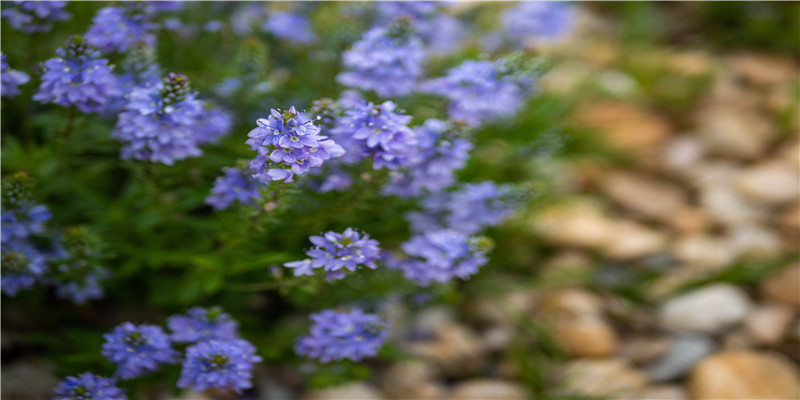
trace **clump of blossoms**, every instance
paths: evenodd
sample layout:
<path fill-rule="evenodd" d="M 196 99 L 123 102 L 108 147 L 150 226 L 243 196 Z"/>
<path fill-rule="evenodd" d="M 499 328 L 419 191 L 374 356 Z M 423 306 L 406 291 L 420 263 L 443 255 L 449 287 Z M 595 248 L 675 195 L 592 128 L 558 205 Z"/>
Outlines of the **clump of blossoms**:
<path fill-rule="evenodd" d="M 39 90 L 32 99 L 45 103 L 52 103 L 67 107 L 74 106 L 85 113 L 100 112 L 104 110 L 108 99 L 117 95 L 116 82 L 106 59 L 99 58 L 100 53 L 89 46 L 85 40 L 78 36 L 72 36 L 67 41 L 65 45 L 57 50 L 58 57 L 50 59 L 44 62 L 44 72 Z"/>
<path fill-rule="evenodd" d="M 456 190 L 451 192 L 435 194 L 426 198 L 421 202 L 425 211 L 408 213 L 407 218 L 411 224 L 411 231 L 417 233 L 445 228 L 455 230 L 470 235 L 481 232 L 487 228 L 501 223 L 512 213 L 517 203 L 512 184 L 499 185 L 491 181 L 484 182 L 465 184 Z"/>
<path fill-rule="evenodd" d="M 229 134 L 233 123 L 230 113 L 220 107 L 208 105 L 203 111 L 198 120 L 195 135 L 197 143 L 202 144 L 216 143 Z"/>
<path fill-rule="evenodd" d="M 116 375 L 123 379 L 130 379 L 158 369 L 161 364 L 175 362 L 178 353 L 172 349 L 169 337 L 159 326 L 146 324 L 136 325 L 130 322 L 126 322 L 116 327 L 111 333 L 104 335 L 105 342 L 102 347 L 102 355 L 118 366 Z"/>
<path fill-rule="evenodd" d="M 433 53 L 442 54 L 452 53 L 457 50 L 459 43 L 464 36 L 464 28 L 458 19 L 443 13 L 441 9 L 445 3 L 432 1 L 381 1 L 376 4 L 379 24 L 388 24 L 403 18 L 407 19 L 414 31 L 418 33 L 428 51 Z"/>
<path fill-rule="evenodd" d="M 395 112 L 396 104 L 390 101 L 379 104 L 368 103 L 362 100 L 348 108 L 331 132 L 338 142 L 341 138 L 348 152 L 353 153 L 348 160 L 359 160 L 365 157 L 373 157 L 373 169 L 387 168 L 393 170 L 409 164 L 419 150 L 416 135 L 408 126 L 413 117 Z"/>
<path fill-rule="evenodd" d="M 69 19 L 72 15 L 65 11 L 66 1 L 10 1 L 3 4 L 2 17 L 6 19 L 7 23 L 15 29 L 26 33 L 49 32 L 52 28 L 52 22 Z"/>
<path fill-rule="evenodd" d="M 178 387 L 185 388 L 190 387 L 197 392 L 212 388 L 239 393 L 243 390 L 251 387 L 253 365 L 263 360 L 255 354 L 255 348 L 247 341 L 240 339 L 219 340 L 213 339 L 208 341 L 198 343 L 187 348 L 180 378 L 178 382 Z"/>
<path fill-rule="evenodd" d="M 116 68 L 116 83 L 118 95 L 114 98 L 109 99 L 105 112 L 107 116 L 116 116 L 128 103 L 129 95 L 136 87 L 157 85 L 163 75 L 156 60 L 156 51 L 154 47 L 141 45 L 131 48 L 126 52 L 123 60 L 120 65 L 121 68 Z"/>
<path fill-rule="evenodd" d="M 2 278 L 0 284 L 3 293 L 9 296 L 15 296 L 18 292 L 30 288 L 45 274 L 48 269 L 46 254 L 36 247 L 31 241 L 31 237 L 41 235 L 44 231 L 44 224 L 52 217 L 47 207 L 33 202 L 31 192 L 31 179 L 26 173 L 16 173 L 4 178 L 2 198 L 3 202 L 0 217 L 2 224 L 0 235 L 2 266 Z"/>
<path fill-rule="evenodd" d="M 504 32 L 506 36 L 524 44 L 524 41 L 534 38 L 545 39 L 554 39 L 566 34 L 571 27 L 574 19 L 574 9 L 570 4 L 561 2 L 531 1 L 527 2 L 521 2 L 505 10 L 502 14 L 501 19 Z"/>
<path fill-rule="evenodd" d="M 75 303 L 84 303 L 88 300 L 103 297 L 104 291 L 100 283 L 109 276 L 109 272 L 98 263 L 98 244 L 99 240 L 84 227 L 76 227 L 67 230 L 62 241 L 60 249 L 50 262 L 53 268 L 48 277 L 48 282 L 56 287 L 56 292 L 59 297 L 71 299 Z"/>
<path fill-rule="evenodd" d="M 478 272 L 480 267 L 484 265 L 488 260 L 485 253 L 489 248 L 488 238 L 480 237 L 471 237 L 466 234 L 453 230 L 444 229 L 429 231 L 416 235 L 401 245 L 402 250 L 410 257 L 402 259 L 392 259 L 388 265 L 393 268 L 402 270 L 406 278 L 426 287 L 434 282 L 446 283 L 456 278 L 467 279 Z"/>
<path fill-rule="evenodd" d="M 237 330 L 238 326 L 237 322 L 233 319 L 219 307 L 212 307 L 208 309 L 200 307 L 193 307 L 183 315 L 175 315 L 168 318 L 167 325 L 172 332 L 171 339 L 176 342 L 182 342 L 191 343 L 212 340 L 231 340 L 237 338 L 238 334 Z"/>
<path fill-rule="evenodd" d="M 362 38 L 343 54 L 343 63 L 346 70 L 337 76 L 337 80 L 345 85 L 365 90 L 371 90 L 383 97 L 391 97 L 409 94 L 416 86 L 423 72 L 422 63 L 425 57 L 425 52 L 422 41 L 416 35 L 411 32 L 407 21 L 402 21 L 388 28 L 380 26 L 373 27 L 364 34 Z"/>
<path fill-rule="evenodd" d="M 347 359 L 359 361 L 367 357 L 375 356 L 384 343 L 388 335 L 388 324 L 377 315 L 366 313 L 359 309 L 355 309 L 350 312 L 338 312 L 331 310 L 325 310 L 310 316 L 313 323 L 310 329 L 310 334 L 299 338 L 294 350 L 299 354 L 313 358 L 325 363 L 338 360 Z"/>
<path fill-rule="evenodd" d="M 124 400 L 127 398 L 123 390 L 116 387 L 116 383 L 114 379 L 98 376 L 89 372 L 86 372 L 76 377 L 68 377 L 55 388 L 55 395 L 54 400 Z"/>
<path fill-rule="evenodd" d="M 246 142 L 258 155 L 251 161 L 250 166 L 255 178 L 265 184 L 275 180 L 281 180 L 292 183 L 294 175 L 303 175 L 313 167 L 317 167 L 332 157 L 340 157 L 345 153 L 344 149 L 332 140 L 326 140 L 325 136 L 320 136 L 320 129 L 303 111 L 297 111 L 293 106 L 288 110 L 280 110 L 272 109 L 268 118 L 257 120 L 257 127 L 250 131 Z"/>
<path fill-rule="evenodd" d="M 12 98 L 20 93 L 18 86 L 25 84 L 30 80 L 29 76 L 23 72 L 11 69 L 7 61 L 7 55 L 3 54 L 0 57 L 0 64 L 1 68 L 0 73 L 0 80 L 1 84 L 0 89 L 0 96 L 7 98 Z"/>
<path fill-rule="evenodd" d="M 243 205 L 253 205 L 262 199 L 260 182 L 252 176 L 252 172 L 245 166 L 227 167 L 223 168 L 223 175 L 218 177 L 215 181 L 210 195 L 206 198 L 205 202 L 210 205 L 216 210 L 221 210 L 230 207 L 234 202 L 238 202 Z"/>
<path fill-rule="evenodd" d="M 353 272 L 357 270 L 360 265 L 372 269 L 376 269 L 376 262 L 380 255 L 379 243 L 375 240 L 371 239 L 368 234 L 360 234 L 355 228 L 348 228 L 342 233 L 330 231 L 325 233 L 321 236 L 310 236 L 309 240 L 315 245 L 306 252 L 310 259 L 285 263 L 285 267 L 294 268 L 294 276 L 313 275 L 313 269 L 320 268 L 327 272 L 327 280 L 333 280 L 345 278 L 345 270 Z"/>
<path fill-rule="evenodd" d="M 317 36 L 312 30 L 307 17 L 299 13 L 283 12 L 270 12 L 267 19 L 261 27 L 263 31 L 268 32 L 280 39 L 283 39 L 291 42 L 303 44 L 309 44 L 317 41 Z"/>
<path fill-rule="evenodd" d="M 521 108 L 531 86 L 525 85 L 515 76 L 511 75 L 503 62 L 499 61 L 466 61 L 460 65 L 449 70 L 446 76 L 429 81 L 422 85 L 422 90 L 446 97 L 451 101 L 448 110 L 449 115 L 453 120 L 462 121 L 471 126 L 476 126 L 499 118 L 512 116 Z"/>
<path fill-rule="evenodd" d="M 104 52 L 124 52 L 131 48 L 139 46 L 154 46 L 156 38 L 153 32 L 157 27 L 151 20 L 156 10 L 152 7 L 152 2 L 128 2 L 121 6 L 107 7 L 100 10 L 94 18 L 92 24 L 85 36 L 90 44 Z"/>
<path fill-rule="evenodd" d="M 121 114 L 111 136 L 123 142 L 121 158 L 132 159 L 163 163 L 171 166 L 174 161 L 201 155 L 195 135 L 203 108 L 203 102 L 197 99 L 189 84 L 189 79 L 182 74 L 170 73 L 160 84 L 153 86 L 145 86 L 134 89 L 130 96 L 130 101 Z"/>
<path fill-rule="evenodd" d="M 391 180 L 383 189 L 383 193 L 396 195 L 402 197 L 411 197 L 418 196 L 426 192 L 431 193 L 436 193 L 454 184 L 456 171 L 464 167 L 469 156 L 469 152 L 473 146 L 468 140 L 456 137 L 457 129 L 443 120 L 429 119 L 421 126 L 414 128 L 419 144 L 419 151 L 411 160 L 408 167 L 390 174 Z"/>

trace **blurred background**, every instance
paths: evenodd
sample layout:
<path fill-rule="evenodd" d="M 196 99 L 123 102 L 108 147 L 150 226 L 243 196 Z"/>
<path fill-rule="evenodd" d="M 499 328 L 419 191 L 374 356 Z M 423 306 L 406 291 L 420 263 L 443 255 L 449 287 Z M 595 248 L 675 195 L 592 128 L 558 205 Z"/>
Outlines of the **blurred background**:
<path fill-rule="evenodd" d="M 59 141 L 67 110 L 18 99 L 2 103 L 2 174 L 24 170 L 36 177 L 39 200 L 51 207 L 56 225 L 87 224 L 106 241 L 106 266 L 113 271 L 106 298 L 77 307 L 42 290 L 2 300 L 2 391 L 4 399 L 48 398 L 62 377 L 86 371 L 112 372 L 99 352 L 103 333 L 123 320 L 160 321 L 193 305 L 220 305 L 240 322 L 243 333 L 264 358 L 247 399 L 526 399 L 530 398 L 663 399 L 799 398 L 800 394 L 800 127 L 797 116 L 800 105 L 800 7 L 797 3 L 757 2 L 576 3 L 575 27 L 567 37 L 529 49 L 549 59 L 552 66 L 539 83 L 539 91 L 513 119 L 481 127 L 462 180 L 490 179 L 528 187 L 530 200 L 507 223 L 488 232 L 495 244 L 489 264 L 472 279 L 402 296 L 386 296 L 408 284 L 389 274 L 321 287 L 275 289 L 281 268 L 265 268 L 301 257 L 309 233 L 355 225 L 393 248 L 409 235 L 400 215 L 413 205 L 375 195 L 370 182 L 358 183 L 357 195 L 287 193 L 293 208 L 281 209 L 253 232 L 245 231 L 237 212 L 215 214 L 202 202 L 221 168 L 249 155 L 242 138 L 270 107 L 309 107 L 313 99 L 338 96 L 339 56 L 369 26 L 356 16 L 369 6 L 361 3 L 274 3 L 269 6 L 307 12 L 322 44 L 302 48 L 260 33 L 238 34 L 230 20 L 257 3 L 211 2 L 184 7 L 158 35 L 158 60 L 166 70 L 186 73 L 195 88 L 236 114 L 232 136 L 176 169 L 155 164 L 148 175 L 117 160 L 117 144 L 107 136 L 113 122 L 78 117 L 75 141 Z M 307 329 L 307 314 L 325 306 L 328 296 L 364 302 L 380 299 L 382 312 L 392 320 L 393 339 L 377 358 L 363 363 L 308 364 L 292 352 L 293 339 Z M 37 77 L 38 66 L 72 33 L 84 32 L 102 3 L 82 2 L 67 6 L 74 17 L 47 34 L 27 35 L 2 26 L 2 51 L 15 61 L 13 66 Z M 177 370 L 128 383 L 131 398 L 214 399 L 216 394 L 174 391 Z M 446 11 L 482 30 L 491 29 L 505 3 L 455 3 Z M 446 105 L 425 96 L 396 100 L 418 123 Z M 481 52 L 479 32 L 458 52 L 433 60 L 429 70 L 439 72 Z M 256 74 L 261 85 L 224 91 L 227 78 Z M 29 99 L 37 85 L 28 83 L 19 98 Z M 64 159 L 63 152 L 83 155 Z"/>

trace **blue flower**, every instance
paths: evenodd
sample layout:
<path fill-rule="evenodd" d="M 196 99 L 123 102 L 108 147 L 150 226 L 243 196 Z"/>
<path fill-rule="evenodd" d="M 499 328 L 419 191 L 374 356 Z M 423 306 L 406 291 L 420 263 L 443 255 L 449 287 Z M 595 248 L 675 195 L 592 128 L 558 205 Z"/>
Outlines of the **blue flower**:
<path fill-rule="evenodd" d="M 466 279 L 478 272 L 479 268 L 488 261 L 480 238 L 472 238 L 465 234 L 457 231 L 444 229 L 431 231 L 416 235 L 400 246 L 409 257 L 404 259 L 392 259 L 389 264 L 391 268 L 401 269 L 407 278 L 414 281 L 423 286 L 427 286 L 434 282 L 448 282 L 455 278 Z"/>
<path fill-rule="evenodd" d="M 422 90 L 441 95 L 451 99 L 448 111 L 451 119 L 461 121 L 471 126 L 476 126 L 498 118 L 512 116 L 522 107 L 526 93 L 525 88 L 516 80 L 501 74 L 502 67 L 499 62 L 483 61 L 466 61 L 460 65 L 449 70 L 447 76 L 430 81 L 422 85 Z"/>
<path fill-rule="evenodd" d="M 159 85 L 135 88 L 130 95 L 130 100 L 121 114 L 111 136 L 123 142 L 121 158 L 158 162 L 171 165 L 177 160 L 198 156 L 202 153 L 198 146 L 198 142 L 195 136 L 203 109 L 203 104 L 190 89 L 188 78 L 181 74 L 170 73 Z"/>
<path fill-rule="evenodd" d="M 498 225 L 511 215 L 518 203 L 511 185 L 507 184 L 499 185 L 491 181 L 465 184 L 456 190 L 451 192 L 434 194 L 422 200 L 423 212 L 412 212 L 405 215 L 411 224 L 411 232 L 420 233 L 427 231 L 446 228 L 470 235 L 481 232 L 489 227 Z"/>
<path fill-rule="evenodd" d="M 340 279 L 345 276 L 343 269 L 353 272 L 362 265 L 372 269 L 376 268 L 375 262 L 380 256 L 379 242 L 369 238 L 368 234 L 361 235 L 356 229 L 348 228 L 342 234 L 331 231 L 325 233 L 321 236 L 312 236 L 308 239 L 315 245 L 306 253 L 312 260 L 297 261 L 284 264 L 285 267 L 294 268 L 294 276 L 307 275 L 313 275 L 313 268 L 321 268 L 328 272 L 328 280 Z"/>
<path fill-rule="evenodd" d="M 2 260 L 2 279 L 0 279 L 0 286 L 4 294 L 13 297 L 19 292 L 30 288 L 45 275 L 48 268 L 46 255 L 25 241 L 16 241 L 9 243 L 3 243 L 0 257 Z"/>
<path fill-rule="evenodd" d="M 135 46 L 154 46 L 156 38 L 152 31 L 156 28 L 156 24 L 152 23 L 143 6 L 132 3 L 122 7 L 106 7 L 100 10 L 94 18 L 91 26 L 86 34 L 86 38 L 90 44 L 104 52 L 124 52 Z"/>
<path fill-rule="evenodd" d="M 74 227 L 67 230 L 63 237 L 59 238 L 54 254 L 50 255 L 50 262 L 53 268 L 46 281 L 57 288 L 57 296 L 70 299 L 76 303 L 84 303 L 90 299 L 100 298 L 105 294 L 100 282 L 108 278 L 110 273 L 99 264 L 98 238 L 87 229 L 83 227 Z"/>
<path fill-rule="evenodd" d="M 12 98 L 20 93 L 18 86 L 25 84 L 30 80 L 29 76 L 23 72 L 11 69 L 7 61 L 7 55 L 2 54 L 1 59 L 0 82 L 1 80 L 0 93 L 4 98 Z"/>
<path fill-rule="evenodd" d="M 444 14 L 441 9 L 445 2 L 427 1 L 377 1 L 378 24 L 390 24 L 402 18 L 408 19 L 415 32 L 419 35 L 428 51 L 437 54 L 445 54 L 452 53 L 459 49 L 459 44 L 464 36 L 464 29 L 461 22 L 457 18 Z"/>
<path fill-rule="evenodd" d="M 116 387 L 116 382 L 112 379 L 99 376 L 86 372 L 76 377 L 68 377 L 56 387 L 54 400 L 124 400 L 127 398 L 122 390 Z"/>
<path fill-rule="evenodd" d="M 343 54 L 343 64 L 347 70 L 337 75 L 337 80 L 342 84 L 365 90 L 372 90 L 382 97 L 402 96 L 408 94 L 416 87 L 417 83 L 423 72 L 422 63 L 425 57 L 424 45 L 419 38 L 408 31 L 407 27 L 397 26 L 388 29 L 377 25 L 365 33 L 362 38 Z"/>
<path fill-rule="evenodd" d="M 292 183 L 294 175 L 301 175 L 307 172 L 313 167 L 317 167 L 332 157 L 339 157 L 344 154 L 344 149 L 331 140 L 325 140 L 326 136 L 319 136 L 320 128 L 313 123 L 303 111 L 298 112 L 293 106 L 288 110 L 280 110 L 272 109 L 269 118 L 257 120 L 257 127 L 250 131 L 246 142 L 258 155 L 250 162 L 250 168 L 254 172 L 253 176 L 266 185 L 273 180 L 281 180 Z M 282 166 L 287 168 L 278 168 Z"/>
<path fill-rule="evenodd" d="M 57 50 L 58 57 L 50 59 L 44 62 L 44 72 L 39 90 L 32 99 L 45 103 L 52 103 L 64 106 L 75 106 L 84 113 L 103 112 L 108 99 L 117 95 L 116 81 L 107 60 L 99 58 L 99 52 L 90 48 L 84 39 L 74 36 L 67 40 L 65 45 Z"/>
<path fill-rule="evenodd" d="M 201 114 L 197 122 L 197 126 L 195 134 L 196 139 L 199 144 L 216 143 L 222 138 L 229 134 L 233 123 L 231 115 L 225 110 L 218 107 L 206 107 Z"/>
<path fill-rule="evenodd" d="M 26 202 L 15 210 L 4 210 L 0 215 L 0 220 L 2 220 L 2 232 L 0 232 L 0 240 L 4 245 L 14 241 L 19 241 L 27 239 L 31 235 L 37 235 L 43 233 L 44 229 L 44 223 L 51 219 L 51 215 L 48 207 L 44 205 L 40 205 L 30 202 Z"/>
<path fill-rule="evenodd" d="M 390 174 L 391 180 L 389 184 L 383 188 L 383 193 L 396 195 L 402 197 L 411 197 L 418 196 L 426 192 L 433 193 L 440 191 L 452 185 L 455 181 L 455 171 L 464 167 L 469 156 L 468 152 L 472 149 L 472 145 L 468 140 L 455 137 L 454 128 L 444 121 L 436 119 L 428 119 L 422 126 L 414 128 L 419 144 L 420 151 L 414 155 L 407 167 L 398 171 L 394 171 Z"/>
<path fill-rule="evenodd" d="M 304 15 L 298 13 L 284 12 L 272 12 L 262 26 L 262 30 L 269 32 L 279 39 L 284 39 L 293 42 L 303 44 L 307 44 L 315 42 L 317 38 L 316 34 L 312 30 L 308 20 Z"/>
<path fill-rule="evenodd" d="M 259 181 L 252 177 L 251 171 L 241 168 L 227 167 L 223 169 L 223 175 L 216 179 L 210 195 L 206 198 L 205 202 L 210 205 L 216 210 L 226 209 L 231 206 L 236 200 L 243 205 L 251 205 L 255 204 L 262 199 L 260 191 L 261 186 Z"/>
<path fill-rule="evenodd" d="M 125 107 L 128 103 L 131 92 L 136 88 L 142 86 L 152 86 L 156 85 L 160 82 L 162 74 L 159 66 L 156 61 L 156 51 L 154 47 L 144 46 L 137 46 L 127 51 L 121 65 L 121 70 L 116 71 L 117 73 L 116 78 L 117 96 L 109 99 L 104 114 L 110 117 L 116 117 Z"/>
<path fill-rule="evenodd" d="M 359 361 L 367 357 L 375 356 L 384 343 L 388 335 L 388 324 L 377 315 L 365 313 L 361 310 L 355 309 L 348 313 L 326 310 L 310 316 L 313 324 L 308 335 L 300 337 L 294 349 L 298 354 L 305 355 L 325 363 L 336 360 L 347 359 Z"/>
<path fill-rule="evenodd" d="M 195 342 L 212 340 L 229 340 L 237 338 L 237 323 L 226 313 L 224 313 L 220 307 L 214 307 L 207 309 L 200 307 L 194 307 L 187 311 L 185 315 L 175 315 L 168 318 L 167 325 L 172 332 L 171 339 L 177 342 Z"/>
<path fill-rule="evenodd" d="M 3 3 L 2 17 L 6 18 L 8 24 L 15 29 L 26 33 L 49 32 L 52 28 L 52 22 L 69 19 L 72 15 L 65 11 L 66 1 L 14 1 Z"/>
<path fill-rule="evenodd" d="M 255 355 L 255 348 L 247 341 L 240 339 L 233 339 L 229 340 L 213 340 L 198 343 L 187 348 L 182 371 L 177 387 L 185 388 L 190 387 L 197 392 L 212 388 L 239 393 L 243 390 L 252 387 L 251 381 L 254 364 L 260 362 L 261 358 Z"/>
<path fill-rule="evenodd" d="M 419 150 L 416 135 L 408 126 L 412 117 L 394 112 L 397 105 L 390 100 L 378 105 L 361 100 L 345 111 L 345 115 L 339 119 L 337 124 L 331 131 L 333 136 L 351 154 L 343 161 L 353 163 L 365 157 L 373 157 L 373 169 L 385 168 L 394 170 L 404 165 L 408 165 Z"/>
<path fill-rule="evenodd" d="M 573 24 L 574 17 L 574 9 L 570 4 L 562 2 L 528 1 L 521 2 L 503 12 L 501 18 L 505 35 L 523 45 L 526 40 L 533 38 L 548 39 L 554 39 L 566 34 Z"/>
<path fill-rule="evenodd" d="M 134 378 L 146 373 L 156 371 L 160 364 L 174 362 L 178 353 L 171 348 L 169 337 L 159 326 L 145 324 L 135 325 L 129 321 L 118 326 L 110 333 L 104 335 L 105 342 L 102 347 L 102 355 L 118 366 L 116 375 L 124 379 Z"/>

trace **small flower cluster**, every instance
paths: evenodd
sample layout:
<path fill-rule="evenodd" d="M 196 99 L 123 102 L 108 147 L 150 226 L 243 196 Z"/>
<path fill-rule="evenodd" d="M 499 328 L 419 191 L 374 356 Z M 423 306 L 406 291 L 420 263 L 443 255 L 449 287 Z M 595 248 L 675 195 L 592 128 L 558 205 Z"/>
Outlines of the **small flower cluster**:
<path fill-rule="evenodd" d="M 91 26 L 86 34 L 87 39 L 91 45 L 106 53 L 113 52 L 123 53 L 132 48 L 145 46 L 152 47 L 155 43 L 156 38 L 154 32 L 158 25 L 153 22 L 154 17 L 162 11 L 177 11 L 182 5 L 178 2 L 160 2 L 148 1 L 146 2 L 126 2 L 119 6 L 106 7 L 100 10 L 94 18 Z"/>
<path fill-rule="evenodd" d="M 369 238 L 368 234 L 361 235 L 355 228 L 347 228 L 342 234 L 331 231 L 325 233 L 321 236 L 310 236 L 309 240 L 315 245 L 306 252 L 310 259 L 285 263 L 285 267 L 294 268 L 294 276 L 313 275 L 313 269 L 320 268 L 327 272 L 327 280 L 334 280 L 345 278 L 344 269 L 352 272 L 357 270 L 360 265 L 375 270 L 377 261 L 380 255 L 379 242 Z"/>
<path fill-rule="evenodd" d="M 468 152 L 472 149 L 472 144 L 466 139 L 455 137 L 454 127 L 444 121 L 436 119 L 429 119 L 421 126 L 414 128 L 419 144 L 420 151 L 412 158 L 407 168 L 391 173 L 391 182 L 383 188 L 383 193 L 406 197 L 420 196 L 424 193 L 436 193 L 454 184 L 455 180 L 455 171 L 464 167 L 469 156 Z"/>
<path fill-rule="evenodd" d="M 44 62 L 44 72 L 39 90 L 32 99 L 45 103 L 52 103 L 67 107 L 74 106 L 86 113 L 102 112 L 105 108 L 109 98 L 117 96 L 117 84 L 107 60 L 99 57 L 100 53 L 89 46 L 85 39 L 78 36 L 72 36 L 67 41 L 65 45 L 57 50 L 58 57 L 50 59 Z"/>
<path fill-rule="evenodd" d="M 254 172 L 253 176 L 266 185 L 272 180 L 281 180 L 292 183 L 294 175 L 303 175 L 313 167 L 318 167 L 326 160 L 342 156 L 345 152 L 343 148 L 320 134 L 320 128 L 302 111 L 297 111 L 293 106 L 288 110 L 280 110 L 272 109 L 268 118 L 257 120 L 257 127 L 250 131 L 246 142 L 258 155 L 250 162 L 250 168 Z M 278 168 L 283 165 L 289 168 Z"/>
<path fill-rule="evenodd" d="M 466 279 L 478 272 L 479 268 L 487 262 L 486 252 L 488 239 L 481 237 L 471 237 L 464 233 L 446 229 L 427 231 L 427 232 L 413 236 L 410 240 L 402 244 L 402 249 L 410 257 L 401 259 L 392 259 L 389 264 L 392 268 L 402 270 L 407 278 L 423 286 L 427 286 L 434 282 L 446 283 L 455 278 Z"/>
<path fill-rule="evenodd" d="M 261 27 L 263 31 L 271 33 L 277 38 L 300 44 L 309 44 L 318 40 L 317 36 L 313 31 L 306 16 L 298 13 L 276 11 L 271 13 Z"/>
<path fill-rule="evenodd" d="M 414 31 L 418 33 L 428 52 L 441 55 L 456 52 L 459 48 L 459 43 L 464 36 L 464 28 L 458 19 L 444 13 L 440 10 L 447 3 L 430 1 L 382 1 L 377 3 L 378 24 L 389 24 L 400 19 L 407 19 Z"/>
<path fill-rule="evenodd" d="M 174 161 L 201 155 L 196 136 L 199 124 L 203 121 L 203 102 L 197 99 L 190 87 L 188 78 L 181 74 L 171 73 L 159 84 L 154 86 L 144 86 L 134 89 L 130 96 L 130 100 L 121 114 L 111 136 L 123 142 L 121 158 L 132 159 L 163 163 L 171 166 Z"/>
<path fill-rule="evenodd" d="M 528 1 L 519 3 L 503 12 L 501 18 L 503 28 L 507 37 L 515 39 L 523 43 L 531 38 L 548 39 L 555 39 L 565 34 L 571 28 L 574 18 L 574 8 L 566 2 Z"/>
<path fill-rule="evenodd" d="M 498 185 L 491 181 L 483 181 L 485 182 L 465 184 L 456 190 L 448 193 L 442 193 L 426 198 L 423 202 L 424 212 L 412 212 L 407 216 L 411 225 L 412 232 L 418 233 L 445 228 L 459 231 L 470 235 L 482 232 L 486 228 L 500 224 L 512 213 L 516 203 L 511 185 Z"/>
<path fill-rule="evenodd" d="M 260 182 L 252 176 L 252 173 L 244 166 L 238 167 L 227 167 L 223 168 L 223 175 L 216 179 L 210 195 L 206 198 L 205 202 L 210 205 L 216 210 L 221 210 L 230 207 L 234 202 L 238 202 L 243 205 L 253 205 L 262 199 Z"/>
<path fill-rule="evenodd" d="M 0 89 L 0 96 L 7 98 L 12 98 L 20 93 L 18 86 L 25 84 L 30 80 L 29 76 L 23 72 L 11 69 L 7 61 L 7 55 L 3 54 L 0 57 L 1 61 L 0 79 L 1 84 Z"/>
<path fill-rule="evenodd" d="M 357 42 L 343 54 L 343 60 L 344 66 L 347 70 L 338 75 L 337 80 L 342 84 L 365 90 L 371 90 L 383 97 L 391 97 L 409 94 L 415 87 L 423 72 L 422 63 L 425 57 L 425 53 L 422 41 L 410 31 L 407 21 L 402 21 L 388 28 L 380 26 L 373 27 L 363 35 L 362 39 Z"/>
<path fill-rule="evenodd" d="M 56 390 L 56 399 L 124 399 L 124 393 L 116 387 L 116 379 L 131 379 L 157 370 L 164 364 L 174 363 L 180 359 L 180 352 L 173 348 L 173 344 L 187 344 L 182 363 L 182 372 L 176 386 L 199 391 L 210 389 L 239 393 L 243 390 L 252 387 L 252 369 L 262 359 L 255 354 L 255 348 L 247 341 L 240 338 L 237 331 L 237 323 L 217 306 L 209 309 L 194 307 L 184 315 L 174 315 L 169 318 L 167 324 L 172 333 L 168 333 L 156 325 L 125 322 L 104 335 L 105 342 L 102 347 L 102 355 L 118 366 L 113 378 L 103 378 L 87 372 L 77 377 L 67 377 Z"/>
<path fill-rule="evenodd" d="M 465 123 L 471 126 L 476 126 L 503 117 L 513 116 L 521 107 L 526 95 L 526 88 L 521 86 L 518 81 L 504 74 L 505 70 L 501 62 L 483 61 L 466 61 L 460 65 L 449 70 L 446 76 L 429 81 L 422 85 L 422 90 L 446 97 L 451 100 L 448 111 L 451 118 Z"/>
<path fill-rule="evenodd" d="M 157 85 L 161 79 L 162 73 L 160 68 L 156 60 L 156 51 L 154 47 L 146 46 L 133 47 L 127 51 L 119 69 L 115 69 L 116 75 L 116 83 L 118 95 L 108 101 L 105 112 L 106 115 L 116 117 L 124 108 L 127 104 L 129 99 L 129 95 L 136 87 Z"/>
<path fill-rule="evenodd" d="M 348 313 L 326 310 L 310 316 L 313 323 L 309 334 L 300 338 L 295 347 L 296 352 L 318 360 L 324 363 L 345 359 L 359 361 L 367 357 L 375 356 L 388 336 L 388 324 L 377 315 L 365 313 L 357 308 Z"/>
<path fill-rule="evenodd" d="M 419 150 L 416 135 L 408 126 L 413 117 L 395 112 L 397 105 L 389 100 L 379 105 L 360 100 L 346 110 L 343 117 L 339 118 L 337 124 L 331 131 L 335 139 L 342 142 L 349 153 L 352 152 L 354 158 L 359 160 L 365 157 L 373 157 L 373 169 L 387 168 L 393 170 L 409 164 Z"/>
<path fill-rule="evenodd" d="M 15 1 L 11 2 L 7 2 L 3 5 L 2 16 L 10 26 L 17 30 L 27 33 L 48 32 L 52 29 L 52 22 L 69 19 L 72 15 L 65 11 L 66 1 Z"/>
<path fill-rule="evenodd" d="M 76 377 L 68 377 L 56 387 L 54 400 L 126 400 L 127 398 L 123 390 L 118 388 L 114 379 L 102 377 L 88 372 L 86 372 Z"/>
<path fill-rule="evenodd" d="M 97 251 L 97 241 L 92 239 L 85 228 L 70 228 L 64 236 L 52 233 L 45 235 L 45 223 L 52 218 L 47 206 L 35 204 L 31 199 L 31 179 L 26 173 L 16 173 L 4 179 L 3 186 L 2 235 L 2 292 L 9 296 L 14 296 L 22 290 L 28 289 L 38 282 L 55 287 L 58 297 L 68 298 L 78 304 L 90 299 L 103 297 L 103 290 L 100 286 L 100 281 L 108 276 L 107 271 L 98 265 L 99 255 Z"/>
<path fill-rule="evenodd" d="M 105 342 L 102 347 L 102 355 L 118 366 L 115 375 L 123 379 L 130 379 L 157 370 L 161 364 L 175 362 L 178 354 L 172 347 L 168 336 L 160 326 L 145 324 L 136 325 L 130 322 L 126 322 L 116 327 L 111 333 L 104 334 Z"/>

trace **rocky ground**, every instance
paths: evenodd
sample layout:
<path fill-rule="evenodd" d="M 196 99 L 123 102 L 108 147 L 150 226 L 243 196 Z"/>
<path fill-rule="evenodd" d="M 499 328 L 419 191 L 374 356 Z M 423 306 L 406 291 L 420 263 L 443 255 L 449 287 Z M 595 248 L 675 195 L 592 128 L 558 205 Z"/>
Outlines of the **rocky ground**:
<path fill-rule="evenodd" d="M 539 284 L 532 286 L 513 285 L 501 296 L 474 298 L 460 308 L 434 307 L 412 315 L 398 303 L 394 324 L 407 330 L 396 339 L 412 359 L 376 368 L 373 380 L 313 392 L 302 390 L 302 379 L 296 369 L 272 367 L 259 371 L 258 397 L 268 399 L 523 399 L 534 397 L 642 399 L 797 399 L 800 395 L 800 262 L 797 255 L 800 236 L 800 139 L 797 115 L 798 65 L 792 60 L 754 52 L 722 54 L 679 48 L 624 52 L 601 22 L 585 16 L 584 29 L 568 47 L 551 49 L 562 61 L 543 83 L 543 90 L 568 96 L 587 92 L 573 116 L 574 124 L 594 132 L 624 160 L 611 161 L 601 158 L 570 160 L 544 159 L 539 167 L 561 201 L 537 211 L 528 227 L 556 250 L 553 257 L 540 265 Z M 57 379 L 32 363 L 4 366 L 3 393 L 13 399 L 15 391 L 56 384 Z M 186 399 L 212 398 L 207 394 L 188 393 Z"/>

